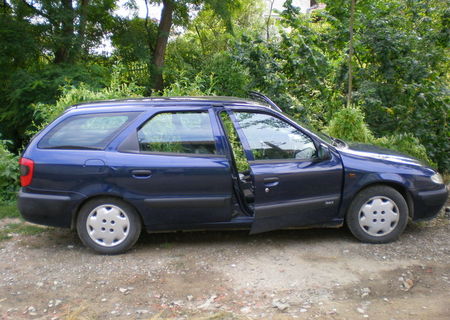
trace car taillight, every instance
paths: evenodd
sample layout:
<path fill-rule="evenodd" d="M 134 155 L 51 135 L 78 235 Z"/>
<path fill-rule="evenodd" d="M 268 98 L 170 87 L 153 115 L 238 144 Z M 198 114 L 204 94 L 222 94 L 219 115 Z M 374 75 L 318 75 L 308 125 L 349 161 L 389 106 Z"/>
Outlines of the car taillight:
<path fill-rule="evenodd" d="M 34 169 L 34 161 L 31 160 L 26 158 L 20 158 L 19 162 L 20 168 L 20 178 L 21 186 L 24 187 L 30 185 L 33 177 Z"/>

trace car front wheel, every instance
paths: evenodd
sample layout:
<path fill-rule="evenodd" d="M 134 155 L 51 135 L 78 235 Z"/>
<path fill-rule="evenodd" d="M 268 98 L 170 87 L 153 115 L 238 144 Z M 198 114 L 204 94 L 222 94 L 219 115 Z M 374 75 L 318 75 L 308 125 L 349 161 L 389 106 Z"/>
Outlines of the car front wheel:
<path fill-rule="evenodd" d="M 80 210 L 77 220 L 77 232 L 82 242 L 88 247 L 99 253 L 106 254 L 119 254 L 125 252 L 135 244 L 139 237 L 141 230 L 141 222 L 137 213 L 132 207 L 123 201 L 115 198 L 97 198 L 86 203 Z"/>
<path fill-rule="evenodd" d="M 347 225 L 354 236 L 363 242 L 372 243 L 386 243 L 394 241 L 399 237 L 406 227 L 408 219 L 408 207 L 404 198 L 399 192 L 392 188 L 387 186 L 374 186 L 363 190 L 354 199 L 347 213 L 346 220 Z"/>

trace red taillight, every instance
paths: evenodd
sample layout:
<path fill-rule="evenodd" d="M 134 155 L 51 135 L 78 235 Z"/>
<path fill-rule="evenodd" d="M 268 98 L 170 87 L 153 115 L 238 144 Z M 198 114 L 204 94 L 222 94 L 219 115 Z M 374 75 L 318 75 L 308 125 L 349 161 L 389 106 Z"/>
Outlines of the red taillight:
<path fill-rule="evenodd" d="M 34 169 L 34 161 L 31 160 L 26 158 L 20 158 L 19 162 L 20 168 L 20 178 L 21 186 L 24 187 L 30 185 L 33 177 Z"/>

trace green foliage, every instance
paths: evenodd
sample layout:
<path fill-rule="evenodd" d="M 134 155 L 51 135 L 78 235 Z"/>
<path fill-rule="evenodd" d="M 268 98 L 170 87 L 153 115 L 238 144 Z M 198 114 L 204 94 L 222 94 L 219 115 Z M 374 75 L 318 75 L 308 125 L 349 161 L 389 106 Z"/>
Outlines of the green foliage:
<path fill-rule="evenodd" d="M 48 230 L 48 228 L 22 223 L 10 223 L 0 229 L 0 241 L 6 240 L 11 238 L 11 234 L 32 235 L 36 235 L 44 232 Z"/>
<path fill-rule="evenodd" d="M 425 162 L 426 163 L 433 166 L 436 166 L 429 157 L 426 149 L 420 142 L 416 137 L 409 133 L 405 133 L 403 134 L 399 134 L 378 138 L 376 138 L 370 142 L 374 144 L 383 147 L 399 151 L 400 152 L 414 157 Z"/>
<path fill-rule="evenodd" d="M 61 87 L 69 83 L 74 86 L 76 86 L 81 83 L 85 83 L 94 88 L 104 87 L 109 81 L 110 74 L 107 69 L 99 65 L 57 65 L 47 64 L 35 68 L 19 69 L 8 75 L 8 79 L 3 84 L 0 88 L 0 101 L 3 109 L 0 115 L 0 133 L 6 138 L 14 142 L 10 149 L 17 150 L 24 144 L 25 132 L 33 120 L 40 123 L 39 115 L 34 114 L 33 103 L 54 104 L 61 91 Z"/>
<path fill-rule="evenodd" d="M 441 0 L 420 1 L 383 0 L 356 2 L 355 47 L 353 89 L 354 105 L 360 106 L 367 124 L 353 130 L 351 121 L 345 129 L 341 125 L 339 135 L 370 142 L 371 136 L 390 137 L 390 142 L 407 141 L 412 134 L 427 149 L 429 158 L 436 162 L 441 171 L 450 171 L 448 121 L 450 116 L 449 103 L 448 69 L 450 60 L 448 54 L 450 10 Z M 268 40 L 257 36 L 243 36 L 237 42 L 233 54 L 238 62 L 247 70 L 250 80 L 249 87 L 265 93 L 291 115 L 320 129 L 327 126 L 335 113 L 344 107 L 347 94 L 348 68 L 347 54 L 348 46 L 349 1 L 342 0 L 334 1 L 326 1 L 327 7 L 310 15 L 303 15 L 288 0 L 282 13 L 278 33 Z M 422 151 L 409 153 L 421 155 Z"/>
<path fill-rule="evenodd" d="M 450 10 L 446 2 L 441 0 L 414 1 L 400 0 L 357 1 L 354 26 L 353 105 L 359 106 L 360 111 L 347 110 L 346 127 L 334 118 L 345 116 L 337 113 L 346 105 L 348 74 L 349 9 L 351 0 L 323 0 L 327 8 L 304 15 L 288 0 L 279 19 L 273 19 L 267 34 L 263 1 L 241 0 L 224 1 L 214 0 L 194 1 L 175 1 L 173 24 L 182 28 L 172 28 L 162 70 L 165 84 L 164 95 L 216 95 L 245 96 L 248 89 L 265 93 L 293 117 L 319 129 L 327 128 L 340 131 L 335 135 L 397 148 L 424 159 L 424 146 L 430 159 L 444 172 L 450 170 L 450 133 L 448 128 L 450 95 L 448 71 L 450 67 L 448 45 L 450 41 Z M 153 61 L 157 39 L 157 22 L 150 19 L 113 17 L 112 12 L 117 0 L 68 1 L 56 6 L 53 0 L 20 1 L 5 1 L 0 12 L 0 131 L 2 138 L 14 143 L 2 146 L 16 153 L 28 140 L 27 132 L 33 132 L 53 119 L 69 105 L 83 101 L 134 96 L 150 92 Z M 111 36 L 114 53 L 101 53 L 99 48 L 106 35 Z"/>
<path fill-rule="evenodd" d="M 346 107 L 335 113 L 328 126 L 327 131 L 330 135 L 347 141 L 368 143 L 373 141 L 374 139 L 373 135 L 364 120 L 364 115 L 360 108 L 356 107 Z"/>
<path fill-rule="evenodd" d="M 376 138 L 371 131 L 365 121 L 363 111 L 357 107 L 346 107 L 335 113 L 335 114 L 329 123 L 329 125 L 326 129 L 327 133 L 335 137 L 351 142 L 357 142 L 373 144 L 390 149 L 396 150 L 402 153 L 412 156 L 429 164 L 433 164 L 426 152 L 426 148 L 421 144 L 419 140 L 410 133 L 397 134 Z"/>
<path fill-rule="evenodd" d="M 16 203 L 12 201 L 0 201 L 0 219 L 7 218 L 19 218 L 20 216 Z"/>
<path fill-rule="evenodd" d="M 27 23 L 27 27 L 33 30 L 35 41 L 39 43 L 42 56 L 47 55 L 54 63 L 73 63 L 88 55 L 89 50 L 101 43 L 103 37 L 111 28 L 114 22 L 112 12 L 115 6 L 116 0 L 65 1 L 55 3 L 55 0 L 43 0 L 31 1 L 11 0 L 4 3 L 4 12 L 12 19 L 19 22 Z"/>
<path fill-rule="evenodd" d="M 142 61 L 147 61 L 152 52 L 157 33 L 157 24 L 152 20 L 149 21 L 138 17 L 134 17 L 130 20 L 121 18 L 117 19 L 116 25 L 114 27 L 112 37 L 111 39 L 115 49 L 114 55 L 120 58 L 127 64 L 131 62 Z"/>
<path fill-rule="evenodd" d="M 236 130 L 229 116 L 226 112 L 221 112 L 220 116 L 229 140 L 231 145 L 233 156 L 237 169 L 239 173 L 247 172 L 251 169 L 248 162 L 243 148 Z"/>
<path fill-rule="evenodd" d="M 246 68 L 251 80 L 249 87 L 265 93 L 273 99 L 284 110 L 294 116 L 301 118 L 303 122 L 307 122 L 319 128 L 323 127 L 332 113 L 339 108 L 344 100 L 344 96 L 335 88 L 334 81 L 337 63 L 334 56 L 330 56 L 326 44 L 329 39 L 323 28 L 317 28 L 312 16 L 303 15 L 287 1 L 286 10 L 282 12 L 278 36 L 268 40 L 254 35 L 244 35 L 236 44 L 236 48 L 233 52 L 235 59 Z"/>
<path fill-rule="evenodd" d="M 165 82 L 170 86 L 174 83 L 179 83 L 181 79 L 188 79 L 197 83 L 201 81 L 209 85 L 213 82 L 212 92 L 219 95 L 245 96 L 249 88 L 249 75 L 232 53 L 234 45 L 234 38 L 229 32 L 231 28 L 226 17 L 231 17 L 233 25 L 233 34 L 236 36 L 246 32 L 254 33 L 262 30 L 263 1 L 240 0 L 238 1 L 205 1 L 208 3 L 187 26 L 186 32 L 169 43 L 166 58 L 164 73 Z"/>
<path fill-rule="evenodd" d="M 165 80 L 170 90 L 180 86 L 188 88 L 198 87 L 199 91 L 208 94 L 213 94 L 228 96 L 245 96 L 248 89 L 249 77 L 246 70 L 239 64 L 230 53 L 225 51 L 216 53 L 209 56 L 202 54 L 201 50 L 195 45 L 195 42 L 189 42 L 184 39 L 179 39 L 169 47 L 169 56 L 166 65 Z M 197 95 L 196 90 L 187 90 Z"/>
<path fill-rule="evenodd" d="M 39 49 L 36 37 L 35 28 L 25 21 L 16 19 L 2 10 L 0 14 L 0 80 L 6 79 L 10 73 L 15 71 L 18 68 L 22 68 L 26 66 L 39 56 Z"/>
<path fill-rule="evenodd" d="M 448 31 L 450 11 L 445 3 L 439 0 L 421 1 L 385 0 L 374 2 L 360 2 L 359 7 L 356 48 L 357 60 L 355 80 L 355 95 L 356 103 L 360 104 L 365 112 L 367 121 L 375 134 L 379 136 L 383 135 L 412 133 L 426 148 L 430 157 L 438 164 L 440 170 L 447 172 L 450 168 L 449 155 L 450 151 L 448 141 L 449 99 L 448 72 L 449 64 L 448 45 L 450 38 Z"/>
<path fill-rule="evenodd" d="M 7 150 L 7 144 L 11 143 L 10 141 L 0 140 L 0 201 L 9 200 L 14 199 L 19 185 L 18 180 L 19 175 L 18 170 L 18 157 Z"/>
<path fill-rule="evenodd" d="M 215 94 L 214 89 L 215 82 L 213 76 L 211 76 L 208 78 L 204 77 L 202 73 L 198 73 L 193 80 L 190 79 L 181 75 L 177 81 L 173 83 L 169 86 L 163 91 L 163 96 L 202 96 L 213 95 Z"/>
<path fill-rule="evenodd" d="M 112 74 L 110 85 L 101 89 L 94 89 L 86 84 L 82 83 L 79 86 L 67 85 L 62 88 L 62 94 L 55 104 L 47 104 L 39 103 L 33 105 L 35 117 L 34 127 L 29 132 L 29 134 L 33 134 L 55 119 L 58 116 L 68 107 L 79 103 L 100 100 L 105 100 L 125 98 L 141 97 L 142 95 L 143 88 L 132 84 L 122 84 L 118 81 L 119 75 L 117 72 Z"/>

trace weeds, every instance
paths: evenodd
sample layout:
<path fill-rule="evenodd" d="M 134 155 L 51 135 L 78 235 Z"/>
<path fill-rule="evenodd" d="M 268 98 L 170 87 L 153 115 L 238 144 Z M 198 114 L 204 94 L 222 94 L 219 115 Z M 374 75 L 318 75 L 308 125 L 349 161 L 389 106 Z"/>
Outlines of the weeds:
<path fill-rule="evenodd" d="M 29 235 L 36 235 L 44 232 L 48 230 L 48 228 L 31 225 L 22 222 L 20 223 L 12 223 L 8 224 L 0 229 L 0 241 L 3 241 L 11 238 L 12 234 Z"/>
<path fill-rule="evenodd" d="M 17 206 L 15 202 L 9 202 L 1 203 L 0 201 L 0 219 L 7 218 L 19 218 L 20 216 Z"/>

